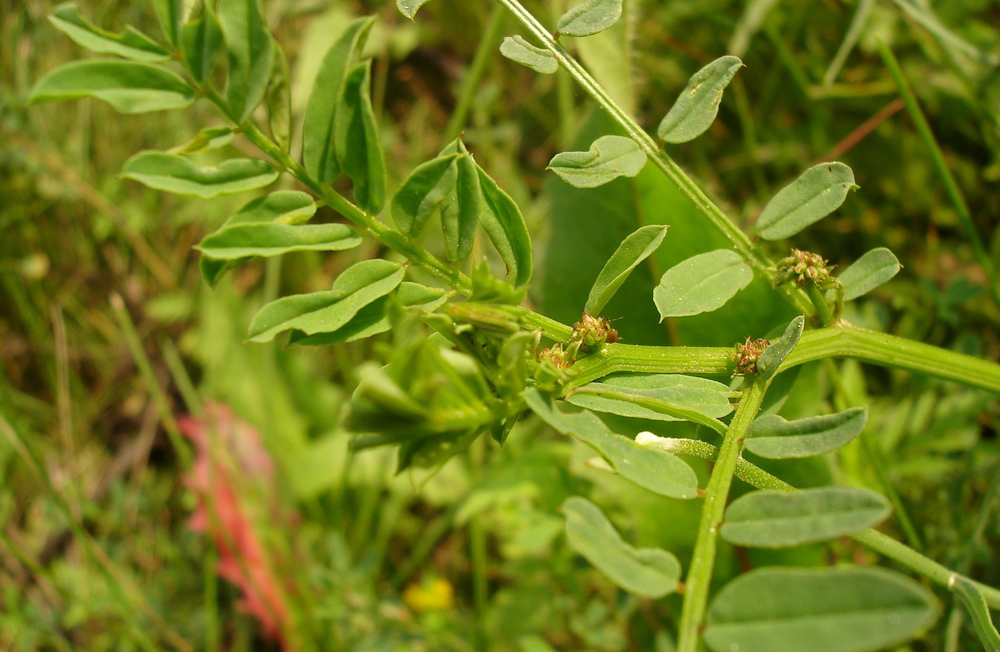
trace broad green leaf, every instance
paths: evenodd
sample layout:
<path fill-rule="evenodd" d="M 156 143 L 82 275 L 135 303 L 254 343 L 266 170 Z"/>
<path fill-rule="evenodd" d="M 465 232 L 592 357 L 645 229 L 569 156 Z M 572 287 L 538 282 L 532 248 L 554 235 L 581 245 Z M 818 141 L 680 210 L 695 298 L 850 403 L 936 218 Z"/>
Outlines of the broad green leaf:
<path fill-rule="evenodd" d="M 152 0 L 157 18 L 166 39 L 171 45 L 179 45 L 181 37 L 181 26 L 184 10 L 184 0 Z"/>
<path fill-rule="evenodd" d="M 525 66 L 541 74 L 553 74 L 558 70 L 559 64 L 555 57 L 549 50 L 533 46 L 520 36 L 516 35 L 511 37 L 505 37 L 500 47 L 500 51 L 503 56 L 515 62 Z"/>
<path fill-rule="evenodd" d="M 482 168 L 476 165 L 482 196 L 482 209 L 479 216 L 479 221 L 507 268 L 507 276 L 517 288 L 526 285 L 531 279 L 533 270 L 532 243 L 523 215 L 517 205 Z"/>
<path fill-rule="evenodd" d="M 712 311 L 721 307 L 754 279 L 752 270 L 735 251 L 728 250 L 718 250 L 691 257 L 665 272 L 653 293 L 654 301 L 661 318 L 688 316 Z"/>
<path fill-rule="evenodd" d="M 727 508 L 720 535 L 734 545 L 765 548 L 782 548 L 823 541 L 850 534 L 872 527 L 889 516 L 891 507 L 887 499 L 877 493 L 864 489 L 833 487 L 822 487 L 791 492 L 783 491 L 755 491 L 738 498 Z"/>
<path fill-rule="evenodd" d="M 278 146 L 287 154 L 292 142 L 292 90 L 288 75 L 288 59 L 285 55 L 285 51 L 278 47 L 274 57 L 274 69 L 271 73 L 271 80 L 267 86 L 267 124 L 271 129 L 271 134 Z"/>
<path fill-rule="evenodd" d="M 123 167 L 122 176 L 138 181 L 149 187 L 178 194 L 200 197 L 204 199 L 262 188 L 276 180 L 279 174 L 268 162 L 257 159 L 232 159 L 224 161 L 217 166 L 199 167 L 186 157 L 160 151 L 146 151 L 138 154 L 129 159 Z"/>
<path fill-rule="evenodd" d="M 743 64 L 739 57 L 727 55 L 713 61 L 693 75 L 670 110 L 659 124 L 657 135 L 663 141 L 669 143 L 681 143 L 690 141 L 707 131 L 717 116 L 724 91 Z"/>
<path fill-rule="evenodd" d="M 650 598 L 660 598 L 676 591 L 679 585 L 681 566 L 676 557 L 667 551 L 656 548 L 635 548 L 624 541 L 613 525 L 596 505 L 583 497 L 573 496 L 564 501 L 560 509 L 566 517 L 566 535 L 571 546 L 616 585 L 633 594 Z"/>
<path fill-rule="evenodd" d="M 259 0 L 219 0 L 217 7 L 218 20 L 225 38 L 229 61 L 229 75 L 226 91 L 226 101 L 234 119 L 240 124 L 247 119 L 264 97 L 272 71 L 276 46 L 264 19 Z"/>
<path fill-rule="evenodd" d="M 170 55 L 165 49 L 149 37 L 130 26 L 121 34 L 116 34 L 99 29 L 83 18 L 77 5 L 71 1 L 56 7 L 48 17 L 51 23 L 75 42 L 93 52 L 105 54 L 112 54 L 136 61 L 149 62 L 158 62 L 168 60 Z"/>
<path fill-rule="evenodd" d="M 121 113 L 132 114 L 183 108 L 193 104 L 196 92 L 176 74 L 164 68 L 149 64 L 125 61 L 97 59 L 75 62 L 59 67 L 43 77 L 32 91 L 29 101 L 33 103 L 91 97 L 105 101 Z"/>
<path fill-rule="evenodd" d="M 295 191 L 279 191 L 252 200 L 231 217 L 220 227 L 220 231 L 234 225 L 271 222 L 279 224 L 300 224 L 312 217 L 316 210 L 316 205 L 312 197 L 306 193 Z M 199 259 L 199 269 L 206 282 L 214 286 L 225 272 L 249 262 L 250 257 L 234 260 L 216 260 L 204 255 Z"/>
<path fill-rule="evenodd" d="M 416 236 L 421 232 L 427 220 L 440 206 L 457 181 L 457 160 L 462 156 L 453 154 L 436 158 L 417 166 L 398 189 L 391 202 L 391 213 L 394 221 L 402 232 L 411 236 Z"/>
<path fill-rule="evenodd" d="M 307 104 L 303 124 L 303 141 L 302 162 L 310 176 L 322 183 L 331 183 L 340 173 L 335 142 L 335 117 L 342 92 L 344 82 L 363 48 L 373 23 L 374 18 L 360 18 L 353 21 L 341 35 L 330 47 L 323 59 Z"/>
<path fill-rule="evenodd" d="M 608 135 L 595 140 L 588 152 L 562 152 L 552 158 L 548 167 L 568 183 L 579 188 L 592 188 L 600 186 L 621 176 L 634 177 L 641 171 L 647 160 L 646 155 L 632 139 L 620 136 Z"/>
<path fill-rule="evenodd" d="M 686 420 L 705 425 L 717 431 L 725 432 L 725 425 L 715 420 L 731 413 L 733 408 L 730 402 L 731 391 L 728 386 L 708 379 L 672 374 L 638 375 L 627 374 L 608 377 L 600 381 L 584 385 L 565 399 L 570 403 L 587 409 L 629 417 L 668 421 Z"/>
<path fill-rule="evenodd" d="M 844 300 L 852 300 L 867 293 L 891 279 L 900 271 L 901 265 L 893 253 L 888 248 L 876 248 L 867 252 L 839 275 L 838 279 L 844 288 Z"/>
<path fill-rule="evenodd" d="M 392 294 L 378 299 L 363 308 L 348 322 L 332 332 L 325 332 L 307 336 L 300 331 L 292 331 L 288 344 L 303 345 L 326 345 L 363 339 L 391 330 L 391 324 L 389 316 L 390 301 L 396 301 L 401 306 L 406 308 L 415 307 L 432 312 L 445 302 L 447 297 L 445 291 L 411 282 L 402 282 Z"/>
<path fill-rule="evenodd" d="M 203 7 L 203 13 L 201 17 L 182 25 L 182 47 L 184 64 L 198 82 L 206 82 L 211 76 L 215 68 L 218 57 L 224 45 L 224 39 L 220 25 L 210 2 L 204 2 Z"/>
<path fill-rule="evenodd" d="M 757 361 L 757 370 L 763 379 L 771 378 L 784 360 L 798 343 L 803 333 L 805 322 L 804 316 L 799 315 L 790 322 L 783 334 L 779 339 L 773 342 L 766 348 Z"/>
<path fill-rule="evenodd" d="M 939 613 L 939 605 L 934 595 L 919 583 L 899 573 L 882 568 L 849 566 L 821 569 L 764 568 L 739 576 L 720 591 L 708 610 L 703 638 L 708 647 L 715 652 L 858 652 L 891 648 L 917 635 L 934 623 Z"/>
<path fill-rule="evenodd" d="M 622 16 L 623 4 L 622 0 L 584 0 L 571 8 L 557 20 L 557 32 L 561 35 L 581 37 L 598 33 L 612 26 Z"/>
<path fill-rule="evenodd" d="M 862 432 L 867 420 L 867 410 L 863 408 L 851 408 L 834 414 L 789 421 L 778 415 L 764 415 L 753 421 L 747 432 L 746 449 L 755 454 L 770 459 L 781 459 L 807 457 L 833 451 L 849 442 Z"/>
<path fill-rule="evenodd" d="M 371 61 L 369 60 L 352 69 L 345 79 L 335 117 L 335 149 L 339 167 L 354 183 L 354 198 L 358 205 L 369 213 L 376 214 L 380 212 L 385 202 L 387 180 L 384 156 L 370 98 Z M 475 218 L 473 214 L 473 231 Z"/>
<path fill-rule="evenodd" d="M 592 447 L 605 457 L 617 473 L 626 479 L 657 494 L 675 498 L 690 499 L 698 496 L 697 478 L 690 466 L 679 458 L 666 452 L 643 448 L 628 438 L 611 432 L 597 416 L 587 411 L 563 412 L 557 408 L 552 399 L 544 396 L 535 388 L 530 388 L 522 394 L 528 407 L 548 424 L 560 433 L 574 437 Z"/>
<path fill-rule="evenodd" d="M 281 298 L 266 305 L 254 316 L 249 328 L 249 340 L 253 342 L 269 342 L 279 333 L 288 330 L 296 330 L 308 335 L 335 331 L 350 322 L 361 309 L 387 294 L 399 286 L 405 273 L 403 267 L 389 261 L 374 259 L 356 264 L 344 271 L 335 281 L 331 290 Z"/>
<path fill-rule="evenodd" d="M 949 588 L 957 595 L 964 605 L 976 632 L 985 650 L 989 652 L 1000 650 L 1000 635 L 992 620 L 987 602 L 982 594 L 975 584 L 963 577 L 956 575 L 949 580 Z"/>
<path fill-rule="evenodd" d="M 169 152 L 175 154 L 190 154 L 213 150 L 221 148 L 229 144 L 233 139 L 235 134 L 229 127 L 209 127 L 201 130 L 197 135 L 188 142 L 184 144 L 170 149 Z"/>
<path fill-rule="evenodd" d="M 640 228 L 625 238 L 601 271 L 592 287 L 584 311 L 591 315 L 598 315 L 636 267 L 653 253 L 661 244 L 669 227 L 665 225 L 648 225 Z"/>
<path fill-rule="evenodd" d="M 352 248 L 360 244 L 362 239 L 353 228 L 343 224 L 292 225 L 273 223 L 245 223 L 227 227 L 207 236 L 196 248 L 210 258 L 227 261 L 240 260 L 249 257 L 272 257 L 295 251 L 337 251 Z"/>
<path fill-rule="evenodd" d="M 431 0 L 396 0 L 396 5 L 399 11 L 406 17 L 411 20 L 414 20 L 415 14 L 419 9 Z"/>
<path fill-rule="evenodd" d="M 777 240 L 792 236 L 831 213 L 843 204 L 849 190 L 856 187 L 853 172 L 846 164 L 836 162 L 818 164 L 807 170 L 793 182 L 777 193 L 764 208 L 756 223 L 756 230 L 765 240 Z"/>

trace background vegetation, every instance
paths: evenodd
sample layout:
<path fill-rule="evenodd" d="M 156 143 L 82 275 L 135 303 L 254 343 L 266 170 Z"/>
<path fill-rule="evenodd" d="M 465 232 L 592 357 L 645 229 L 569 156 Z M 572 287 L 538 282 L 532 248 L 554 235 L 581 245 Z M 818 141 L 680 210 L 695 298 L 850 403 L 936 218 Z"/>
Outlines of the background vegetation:
<path fill-rule="evenodd" d="M 283 294 L 326 289 L 340 270 L 374 250 L 328 255 L 302 253 L 245 266 L 211 290 L 200 280 L 193 246 L 246 199 L 207 203 L 154 192 L 117 176 L 123 162 L 137 150 L 180 145 L 216 118 L 209 108 L 128 118 L 91 101 L 24 108 L 31 85 L 56 65 L 86 55 L 48 23 L 49 1 L 0 0 L 0 574 L 0 648 L 13 650 L 258 649 L 435 650 L 669 650 L 680 598 L 652 602 L 625 595 L 567 549 L 557 508 L 569 494 L 588 494 L 638 545 L 672 549 L 686 566 L 698 516 L 697 505 L 660 498 L 583 464 L 589 454 L 531 419 L 518 425 L 503 450 L 482 441 L 436 474 L 393 475 L 394 450 L 349 455 L 339 419 L 358 362 L 379 354 L 389 338 L 312 349 L 243 343 L 249 318 L 266 301 Z M 1000 360 L 1000 318 L 948 187 L 876 49 L 879 39 L 894 49 L 991 256 L 1000 265 L 1000 7 L 988 0 L 939 1 L 932 9 L 917 0 L 780 3 L 769 0 L 628 0 L 626 18 L 608 32 L 577 43 L 581 58 L 621 104 L 651 129 L 695 70 L 724 53 L 740 54 L 747 65 L 730 87 L 710 135 L 675 149 L 677 157 L 742 224 L 750 223 L 768 198 L 810 164 L 835 158 L 851 165 L 861 188 L 837 215 L 811 228 L 799 243 L 836 263 L 853 260 L 872 247 L 890 246 L 906 268 L 848 315 L 857 324 Z M 599 269 L 623 237 L 645 222 L 672 225 L 654 264 L 635 273 L 607 310 L 626 342 L 724 346 L 788 321 L 790 310 L 762 283 L 717 313 L 660 324 L 649 296 L 662 269 L 722 243 L 668 180 L 652 169 L 594 190 L 574 190 L 543 170 L 553 153 L 585 147 L 613 127 L 562 74 L 541 77 L 500 57 L 498 40 L 518 27 L 495 3 L 436 0 L 411 24 L 388 2 L 277 0 L 265 3 L 269 21 L 291 62 L 294 115 L 300 120 L 317 66 L 332 36 L 357 15 L 379 14 L 370 47 L 378 56 L 372 83 L 393 185 L 460 131 L 477 158 L 524 209 L 536 243 L 537 280 L 528 297 L 534 308 L 572 323 Z M 867 433 L 835 456 L 768 467 L 799 487 L 837 482 L 877 489 L 894 501 L 890 532 L 935 559 L 994 586 L 1000 584 L 996 397 L 931 379 L 847 364 L 805 366 L 784 412 L 789 417 L 866 404 L 872 409 Z M 773 553 L 723 547 L 716 582 L 763 563 L 818 564 L 870 554 L 848 540 Z M 80 3 L 92 22 L 115 31 L 130 23 L 156 34 L 153 12 L 143 3 L 112 0 Z M 912 650 L 977 649 L 973 631 L 956 615 L 912 645 Z M 832 67 L 860 2 L 869 13 L 841 67 Z M 528 3 L 538 16 L 559 16 L 566 2 Z M 204 493 L 205 473 L 222 477 L 228 492 Z M 206 536 L 206 515 L 225 524 L 228 536 Z M 214 415 L 222 438 L 211 438 L 198 416 Z M 669 435 L 689 426 L 658 424 L 650 429 Z M 478 51 L 484 52 L 482 75 L 469 71 Z"/>

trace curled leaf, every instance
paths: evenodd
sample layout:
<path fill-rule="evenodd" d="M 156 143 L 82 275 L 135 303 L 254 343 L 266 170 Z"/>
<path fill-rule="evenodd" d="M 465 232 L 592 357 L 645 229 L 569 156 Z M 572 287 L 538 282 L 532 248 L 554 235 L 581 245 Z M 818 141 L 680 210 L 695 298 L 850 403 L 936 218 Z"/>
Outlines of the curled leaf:
<path fill-rule="evenodd" d="M 588 152 L 562 152 L 553 157 L 548 167 L 569 184 L 579 188 L 592 188 L 600 186 L 622 176 L 633 177 L 639 174 L 647 160 L 646 155 L 632 139 L 620 136 L 608 135 L 595 140 Z"/>
<path fill-rule="evenodd" d="M 247 119 L 264 97 L 273 67 L 273 61 L 276 45 L 264 18 L 259 0 L 218 0 L 217 15 L 226 43 L 229 62 L 229 73 L 226 91 L 226 101 L 234 119 L 240 124 Z"/>
<path fill-rule="evenodd" d="M 479 221 L 507 268 L 508 278 L 518 287 L 522 287 L 530 281 L 533 273 L 532 246 L 531 239 L 523 216 L 517 205 L 477 163 L 476 169 L 478 174 L 482 196 L 482 209 L 479 216 Z"/>
<path fill-rule="evenodd" d="M 804 330 L 805 318 L 800 315 L 793 319 L 789 324 L 781 337 L 769 345 L 760 356 L 756 364 L 757 370 L 762 378 L 766 379 L 772 377 L 786 357 L 798 343 Z"/>
<path fill-rule="evenodd" d="M 387 180 L 384 156 L 370 98 L 371 60 L 354 67 L 344 80 L 335 116 L 335 150 L 340 169 L 353 181 L 355 201 L 365 210 L 374 214 L 380 212 L 385 202 Z"/>
<path fill-rule="evenodd" d="M 503 56 L 515 62 L 525 66 L 541 74 L 554 74 L 558 69 L 558 62 L 553 54 L 549 50 L 533 46 L 520 36 L 516 35 L 511 37 L 506 37 L 501 44 L 500 51 Z"/>
<path fill-rule="evenodd" d="M 157 62 L 169 60 L 169 53 L 155 41 L 129 25 L 122 34 L 116 34 L 99 29 L 85 19 L 81 14 L 78 6 L 72 2 L 67 2 L 56 7 L 48 17 L 51 23 L 75 42 L 93 52 L 107 54 L 112 54 L 136 61 L 149 62 Z"/>

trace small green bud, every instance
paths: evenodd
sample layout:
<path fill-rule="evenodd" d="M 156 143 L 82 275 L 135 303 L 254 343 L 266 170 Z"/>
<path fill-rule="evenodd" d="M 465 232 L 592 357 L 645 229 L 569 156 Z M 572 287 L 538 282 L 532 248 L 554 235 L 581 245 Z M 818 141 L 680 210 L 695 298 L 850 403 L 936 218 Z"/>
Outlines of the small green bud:
<path fill-rule="evenodd" d="M 811 283 L 822 289 L 827 289 L 833 286 L 837 281 L 831 277 L 831 273 L 835 266 L 830 266 L 827 261 L 817 254 L 797 249 L 792 249 L 791 255 L 779 261 L 777 265 L 777 271 L 773 282 L 775 287 L 788 283 L 793 283 L 799 288 Z"/>

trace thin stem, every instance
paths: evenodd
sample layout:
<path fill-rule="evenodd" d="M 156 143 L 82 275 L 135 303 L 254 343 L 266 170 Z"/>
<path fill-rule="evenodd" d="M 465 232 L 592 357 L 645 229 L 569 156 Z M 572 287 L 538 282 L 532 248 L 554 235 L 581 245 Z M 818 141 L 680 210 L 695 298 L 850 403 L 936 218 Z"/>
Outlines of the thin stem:
<path fill-rule="evenodd" d="M 725 236 L 732 248 L 742 256 L 746 262 L 768 279 L 774 277 L 773 263 L 761 252 L 754 247 L 749 237 L 740 230 L 682 169 L 673 159 L 660 150 L 659 144 L 648 134 L 616 103 L 579 62 L 574 59 L 518 0 L 497 0 L 513 13 L 520 23 L 548 49 L 588 95 L 611 116 L 640 147 L 658 169 L 677 185 L 683 194 L 691 200 L 699 211 Z M 809 314 L 811 304 L 802 292 L 788 288 L 780 288 L 780 292 L 798 309 Z"/>
<path fill-rule="evenodd" d="M 489 23 L 480 38 L 479 44 L 470 67 L 466 72 L 458 102 L 447 126 L 443 140 L 449 143 L 461 134 L 467 123 L 473 100 L 477 92 L 491 57 L 495 53 L 500 37 L 503 24 L 504 12 L 500 5 L 494 7 L 489 19 Z"/>
<path fill-rule="evenodd" d="M 977 258 L 985 273 L 994 301 L 1000 306 L 1000 280 L 997 276 L 997 270 L 978 232 L 965 199 L 946 162 L 944 156 L 911 88 L 903 75 L 898 63 L 890 48 L 885 43 L 878 41 L 879 51 L 896 84 L 902 99 L 918 133 L 930 152 L 933 163 L 944 183 L 947 194 L 954 205 L 967 236 Z"/>
<path fill-rule="evenodd" d="M 909 568 L 915 572 L 946 587 L 951 578 L 958 574 L 903 544 L 873 529 L 869 529 L 849 536 L 859 543 Z M 716 460 L 720 450 L 709 443 L 695 440 L 664 438 L 655 438 L 636 439 L 644 446 L 682 455 L 689 455 L 711 461 Z M 735 464 L 735 477 L 758 489 L 789 491 L 796 491 L 795 487 L 741 458 Z M 967 578 L 975 584 L 992 608 L 1000 610 L 1000 590 Z"/>
<path fill-rule="evenodd" d="M 816 315 L 823 327 L 827 327 L 833 324 L 835 320 L 834 315 L 828 302 L 827 302 L 823 292 L 815 284 L 809 283 L 806 287 L 806 292 L 810 301 L 816 310 Z"/>
<path fill-rule="evenodd" d="M 723 519 L 728 495 L 741 453 L 746 431 L 759 411 L 767 388 L 767 382 L 749 375 L 745 380 L 746 385 L 738 407 L 717 455 L 715 465 L 705 491 L 705 500 L 691 564 L 685 583 L 685 593 L 678 635 L 678 652 L 697 652 L 700 628 L 705 613 L 716 554 L 718 528 Z"/>

